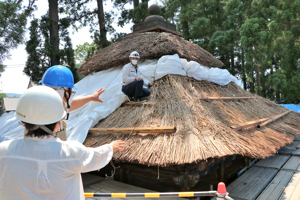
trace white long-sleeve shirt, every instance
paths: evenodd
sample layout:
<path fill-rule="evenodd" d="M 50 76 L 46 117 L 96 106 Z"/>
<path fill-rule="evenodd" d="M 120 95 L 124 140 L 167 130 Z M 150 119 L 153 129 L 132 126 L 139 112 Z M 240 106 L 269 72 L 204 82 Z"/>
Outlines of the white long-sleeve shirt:
<path fill-rule="evenodd" d="M 123 79 L 123 85 L 126 85 L 134 81 L 136 77 L 141 77 L 140 75 L 140 71 L 138 65 L 136 69 L 132 64 L 133 63 L 129 63 L 125 65 L 122 70 L 123 76 L 122 75 Z M 144 85 L 147 86 L 148 86 L 149 82 L 147 80 L 143 79 L 144 81 Z"/>
<path fill-rule="evenodd" d="M 112 146 L 108 144 L 95 148 L 88 148 L 76 141 L 62 141 L 51 136 L 50 138 L 36 138 L 28 137 L 23 139 L 11 140 L 0 143 L 0 198 L 7 200 L 13 199 L 32 200 L 34 199 L 39 200 L 55 199 L 68 200 L 85 200 L 81 177 L 81 173 L 96 170 L 101 168 L 108 164 L 113 155 L 113 150 Z"/>

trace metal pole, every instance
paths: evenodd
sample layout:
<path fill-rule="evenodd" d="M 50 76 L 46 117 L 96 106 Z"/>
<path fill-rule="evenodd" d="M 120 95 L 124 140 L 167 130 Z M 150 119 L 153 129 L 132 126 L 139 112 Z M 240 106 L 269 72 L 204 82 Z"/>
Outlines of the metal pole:
<path fill-rule="evenodd" d="M 204 192 L 171 192 L 153 193 L 85 193 L 85 197 L 108 197 L 117 198 L 136 197 L 152 198 L 169 197 L 189 197 L 208 196 L 215 196 L 217 195 L 217 191 L 206 191 Z"/>

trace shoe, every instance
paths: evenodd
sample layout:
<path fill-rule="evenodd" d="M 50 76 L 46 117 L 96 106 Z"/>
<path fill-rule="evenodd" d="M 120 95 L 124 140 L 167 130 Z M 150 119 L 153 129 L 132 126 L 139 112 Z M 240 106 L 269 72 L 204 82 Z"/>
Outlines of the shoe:
<path fill-rule="evenodd" d="M 134 101 L 134 97 L 129 97 L 130 102 L 131 101 Z"/>
<path fill-rule="evenodd" d="M 141 103 L 147 101 L 145 99 L 141 98 L 134 101 L 136 103 Z"/>
<path fill-rule="evenodd" d="M 133 102 L 134 101 L 134 97 L 131 97 L 127 96 L 127 102 Z"/>

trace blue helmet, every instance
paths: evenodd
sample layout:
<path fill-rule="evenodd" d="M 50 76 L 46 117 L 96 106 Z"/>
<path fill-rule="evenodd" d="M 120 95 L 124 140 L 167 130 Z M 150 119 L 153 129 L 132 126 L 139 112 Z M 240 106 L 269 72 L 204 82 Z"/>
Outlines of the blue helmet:
<path fill-rule="evenodd" d="M 77 89 L 74 85 L 74 80 L 73 75 L 70 69 L 64 66 L 60 65 L 56 65 L 47 69 L 44 74 L 40 83 L 52 87 L 59 87 L 72 88 Z"/>

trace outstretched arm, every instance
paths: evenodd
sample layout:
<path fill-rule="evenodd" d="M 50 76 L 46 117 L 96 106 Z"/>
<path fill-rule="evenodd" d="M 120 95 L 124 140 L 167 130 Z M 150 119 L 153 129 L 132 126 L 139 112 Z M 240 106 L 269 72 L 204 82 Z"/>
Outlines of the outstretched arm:
<path fill-rule="evenodd" d="M 80 97 L 74 98 L 71 104 L 70 111 L 76 110 L 77 109 L 81 107 L 87 103 L 91 101 L 99 102 L 103 103 L 103 100 L 99 99 L 99 96 L 106 90 L 102 88 L 101 88 L 99 89 L 93 93 L 93 94 Z"/>

